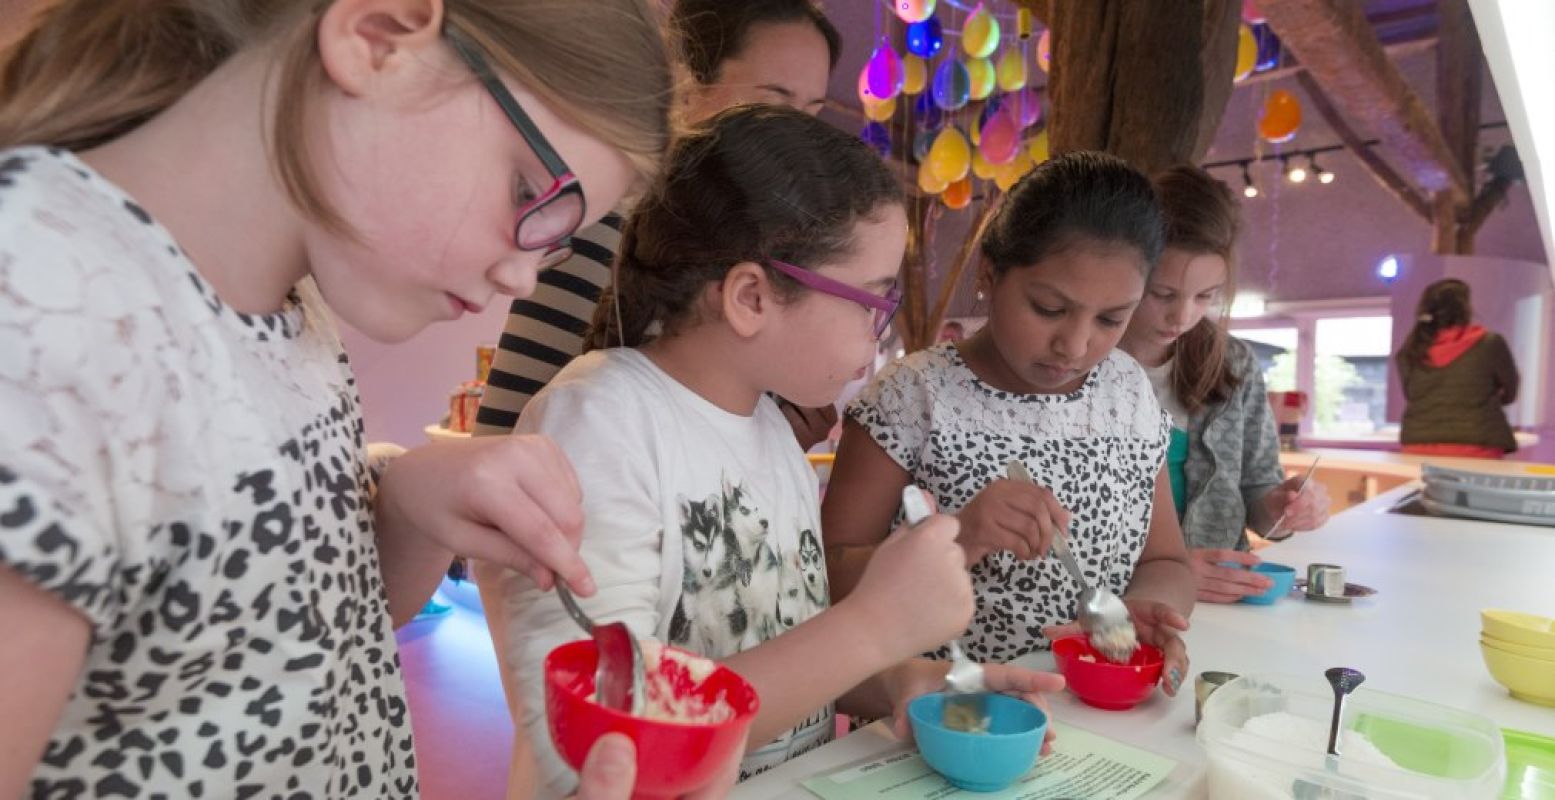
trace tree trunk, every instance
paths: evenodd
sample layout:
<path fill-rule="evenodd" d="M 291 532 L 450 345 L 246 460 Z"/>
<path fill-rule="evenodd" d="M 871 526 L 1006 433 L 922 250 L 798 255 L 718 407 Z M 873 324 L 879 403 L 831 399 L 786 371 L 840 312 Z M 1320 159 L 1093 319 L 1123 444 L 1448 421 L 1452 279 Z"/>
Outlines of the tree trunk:
<path fill-rule="evenodd" d="M 1161 4 L 1119 0 L 1054 3 L 1050 11 L 1053 50 L 1049 89 L 1053 111 L 1050 140 L 1054 154 L 1079 150 L 1098 150 L 1113 153 L 1149 174 L 1182 163 L 1194 163 L 1202 157 L 1228 101 L 1236 51 L 1236 16 L 1241 4 L 1227 0 L 1176 0 L 1168 11 Z"/>

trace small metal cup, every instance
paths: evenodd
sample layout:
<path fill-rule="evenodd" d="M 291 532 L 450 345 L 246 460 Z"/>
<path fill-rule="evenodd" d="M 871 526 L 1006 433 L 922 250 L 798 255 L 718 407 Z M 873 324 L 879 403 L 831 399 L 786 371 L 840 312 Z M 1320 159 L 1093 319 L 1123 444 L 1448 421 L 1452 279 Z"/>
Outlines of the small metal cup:
<path fill-rule="evenodd" d="M 1344 597 L 1346 584 L 1345 570 L 1341 566 L 1329 564 L 1309 564 L 1307 572 L 1307 590 L 1310 594 L 1328 597 Z"/>
<path fill-rule="evenodd" d="M 1213 692 L 1225 684 L 1240 676 L 1234 673 L 1215 671 L 1204 671 L 1197 675 L 1195 681 L 1195 717 L 1196 725 L 1202 721 L 1202 713 L 1204 704 Z"/>

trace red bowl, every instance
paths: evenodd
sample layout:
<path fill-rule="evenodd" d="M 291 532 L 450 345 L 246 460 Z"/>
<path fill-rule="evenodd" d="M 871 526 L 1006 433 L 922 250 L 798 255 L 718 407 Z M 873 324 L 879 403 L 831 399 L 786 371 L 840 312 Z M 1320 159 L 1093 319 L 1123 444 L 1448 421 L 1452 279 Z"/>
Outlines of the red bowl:
<path fill-rule="evenodd" d="M 1086 704 L 1106 710 L 1127 710 L 1149 697 L 1160 678 L 1163 666 L 1163 654 L 1157 647 L 1141 643 L 1127 664 L 1114 664 L 1097 652 L 1084 634 L 1053 641 L 1052 647 L 1058 669 L 1065 678 L 1069 689 Z"/>
<path fill-rule="evenodd" d="M 637 774 L 634 798 L 674 798 L 701 788 L 714 779 L 729 759 L 744 749 L 749 727 L 760 705 L 755 689 L 737 673 L 720 665 L 696 690 L 696 695 L 710 704 L 721 696 L 734 713 L 729 719 L 718 723 L 686 723 L 640 718 L 602 706 L 588 699 L 594 692 L 597 651 L 592 639 L 560 645 L 547 656 L 544 666 L 546 708 L 551 739 L 564 761 L 577 771 L 598 738 L 607 733 L 624 733 L 636 746 Z"/>

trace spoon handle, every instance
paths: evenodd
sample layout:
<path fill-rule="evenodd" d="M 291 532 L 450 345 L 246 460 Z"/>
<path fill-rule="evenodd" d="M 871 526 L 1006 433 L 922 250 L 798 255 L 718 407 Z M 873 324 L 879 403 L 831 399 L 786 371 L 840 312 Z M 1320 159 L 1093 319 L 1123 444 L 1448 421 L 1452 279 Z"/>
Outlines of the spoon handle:
<path fill-rule="evenodd" d="M 1060 530 L 1052 541 L 1051 548 L 1072 576 L 1078 583 L 1083 593 L 1090 588 L 1077 562 L 1068 546 L 1066 532 Z M 1007 465 L 1007 476 L 1010 480 L 1028 483 L 1034 483 L 1033 478 L 1020 460 L 1011 460 Z"/>
<path fill-rule="evenodd" d="M 592 621 L 582 610 L 576 602 L 570 591 L 559 578 L 554 585 L 564 607 L 571 618 L 582 628 L 585 633 L 592 635 L 595 626 Z"/>

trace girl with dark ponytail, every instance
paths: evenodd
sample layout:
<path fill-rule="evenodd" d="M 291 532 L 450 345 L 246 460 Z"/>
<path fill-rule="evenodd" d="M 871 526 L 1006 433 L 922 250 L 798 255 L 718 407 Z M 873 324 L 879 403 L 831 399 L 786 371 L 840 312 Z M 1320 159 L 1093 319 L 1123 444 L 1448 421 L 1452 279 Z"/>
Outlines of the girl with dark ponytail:
<path fill-rule="evenodd" d="M 622 237 L 614 284 L 588 332 L 593 350 L 572 361 L 524 407 L 516 432 L 552 436 L 577 468 L 586 510 L 582 555 L 603 588 L 584 610 L 627 623 L 634 631 L 724 662 L 751 680 L 762 697 L 742 771 L 753 775 L 830 739 L 835 729 L 834 710 L 874 717 L 900 712 L 909 698 L 943 687 L 945 665 L 911 658 L 961 631 L 971 614 L 971 590 L 953 519 L 938 517 L 880 546 L 854 593 L 833 607 L 827 580 L 816 479 L 771 393 L 811 406 L 829 402 L 870 363 L 900 298 L 894 284 L 906 243 L 906 215 L 896 178 L 860 140 L 799 111 L 770 105 L 737 107 L 719 114 L 678 141 L 669 157 L 665 179 L 636 206 Z M 541 778 L 556 793 L 569 788 L 571 776 L 549 745 L 539 676 L 545 654 L 577 633 L 558 601 L 520 573 L 479 573 L 483 599 L 509 688 L 521 713 L 516 726 L 540 755 Z M 994 690 L 1056 689 L 1057 678 L 990 664 L 989 683 Z"/>

